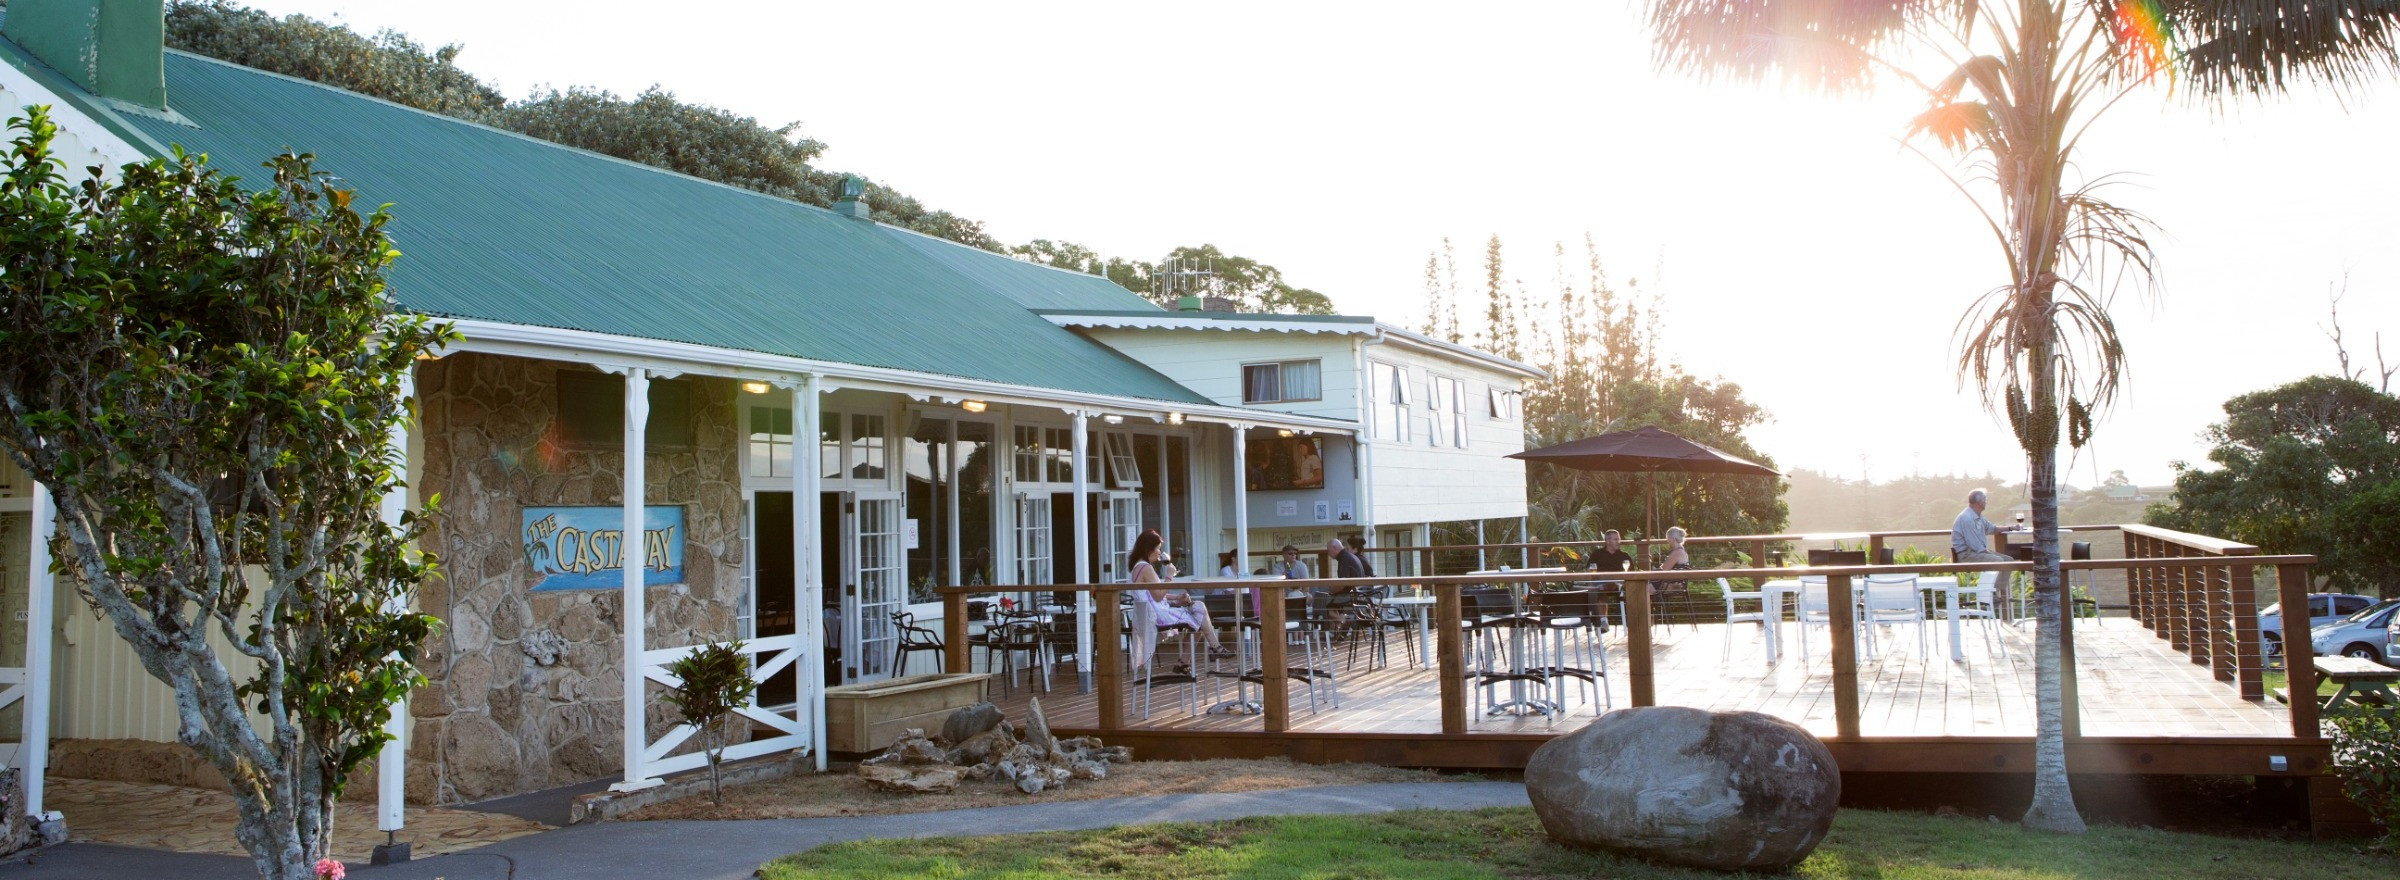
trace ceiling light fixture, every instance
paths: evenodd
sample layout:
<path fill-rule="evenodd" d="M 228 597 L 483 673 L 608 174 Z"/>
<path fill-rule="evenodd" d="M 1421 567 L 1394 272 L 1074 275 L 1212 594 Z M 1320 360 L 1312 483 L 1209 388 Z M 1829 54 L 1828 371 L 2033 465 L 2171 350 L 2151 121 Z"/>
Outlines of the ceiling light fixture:
<path fill-rule="evenodd" d="M 971 413 L 982 413 L 986 411 L 989 405 L 984 401 L 968 399 L 963 401 L 959 404 L 962 409 Z"/>
<path fill-rule="evenodd" d="M 770 389 L 769 383 L 753 381 L 745 381 L 741 386 L 744 391 L 751 394 L 766 394 Z"/>
<path fill-rule="evenodd" d="M 1111 414 L 1103 415 L 1103 420 L 1106 424 L 1113 425 L 1118 425 L 1123 423 L 1124 419 L 1123 415 Z"/>

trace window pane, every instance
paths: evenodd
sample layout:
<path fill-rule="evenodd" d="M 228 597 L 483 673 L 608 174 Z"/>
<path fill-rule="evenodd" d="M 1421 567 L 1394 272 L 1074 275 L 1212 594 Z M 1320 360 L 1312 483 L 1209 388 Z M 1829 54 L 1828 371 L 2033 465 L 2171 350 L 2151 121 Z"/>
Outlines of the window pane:
<path fill-rule="evenodd" d="M 822 477 L 828 480 L 844 480 L 843 463 L 844 448 L 841 437 L 843 418 L 840 413 L 820 413 L 820 465 Z"/>
<path fill-rule="evenodd" d="M 1248 403 L 1275 402 L 1284 399 L 1280 391 L 1280 366 L 1275 364 L 1259 364 L 1243 366 L 1244 398 Z"/>
<path fill-rule="evenodd" d="M 853 479 L 880 480 L 885 477 L 886 455 L 883 416 L 859 414 L 852 417 L 851 447 L 853 451 L 850 472 Z"/>
<path fill-rule="evenodd" d="M 1287 362 L 1281 366 L 1282 400 L 1315 400 L 1321 398 L 1320 383 L 1320 365 L 1317 360 Z"/>

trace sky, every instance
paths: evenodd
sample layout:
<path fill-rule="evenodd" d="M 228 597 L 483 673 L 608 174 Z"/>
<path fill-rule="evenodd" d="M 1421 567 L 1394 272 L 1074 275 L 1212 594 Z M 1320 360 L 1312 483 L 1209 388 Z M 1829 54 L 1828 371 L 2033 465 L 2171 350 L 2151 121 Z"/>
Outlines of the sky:
<path fill-rule="evenodd" d="M 1206 243 L 1278 266 L 1288 282 L 1329 294 L 1340 310 L 1414 328 L 1422 319 L 1426 257 L 1451 240 L 1465 276 L 1480 279 L 1483 242 L 1499 235 L 1508 276 L 1533 291 L 1554 290 L 1552 245 L 1564 241 L 1576 265 L 1588 233 L 1619 285 L 1631 279 L 1663 300 L 1665 354 L 1699 376 L 1729 379 L 1773 415 L 1750 439 L 1780 465 L 1879 481 L 1915 473 L 2025 478 L 2024 458 L 2006 429 L 1956 377 L 1955 326 L 1975 297 L 2005 280 L 2005 268 L 1979 216 L 1944 174 L 1950 160 L 1903 147 L 1898 137 L 1920 103 L 1899 89 L 1843 99 L 1656 70 L 1636 5 L 1599 3 L 1420 4 L 784 3 L 687 0 L 671 4 L 265 0 L 257 8 L 405 32 L 423 45 L 464 44 L 459 64 L 515 99 L 543 86 L 596 86 L 629 95 L 652 85 L 826 142 L 823 166 L 871 176 L 938 208 L 981 221 L 1002 241 L 1069 240 L 1124 259 L 1156 260 L 1176 246 Z M 2374 334 L 2400 366 L 2400 162 L 2400 82 L 2387 77 L 2359 91 L 2206 107 L 2161 87 L 2132 92 L 2086 134 L 2077 171 L 2089 178 L 2114 175 L 2108 197 L 2157 221 L 2161 290 L 2121 292 L 2113 306 L 2130 364 L 2128 385 L 2083 452 L 2060 454 L 2064 482 L 2092 486 L 2114 469 L 2151 486 L 2172 481 L 2172 461 L 2205 462 L 2204 432 L 2228 397 L 2336 369 L 2327 300 L 2338 289 L 2351 357 L 2372 366 Z"/>

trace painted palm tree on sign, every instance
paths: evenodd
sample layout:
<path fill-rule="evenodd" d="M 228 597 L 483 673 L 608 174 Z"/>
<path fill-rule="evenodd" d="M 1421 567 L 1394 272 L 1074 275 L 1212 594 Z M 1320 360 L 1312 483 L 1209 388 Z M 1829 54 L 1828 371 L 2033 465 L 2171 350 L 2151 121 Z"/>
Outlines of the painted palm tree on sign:
<path fill-rule="evenodd" d="M 2037 550 L 2034 578 L 2038 611 L 2036 792 L 2023 824 L 2030 829 L 2073 832 L 2083 828 L 2067 785 L 2063 726 L 2056 462 L 2059 441 L 2081 446 L 2124 375 L 2125 358 L 2107 308 L 2112 294 L 2124 284 L 2149 287 L 2153 262 L 2143 217 L 2105 201 L 2096 190 L 2107 178 L 2070 180 L 2080 136 L 2111 104 L 2138 90 L 2164 86 L 2204 100 L 2279 96 L 2296 85 L 2348 90 L 2400 66 L 2394 42 L 2399 0 L 1647 0 L 1657 59 L 1666 68 L 1752 80 L 1780 79 L 1835 92 L 1864 90 L 1883 82 L 1916 88 L 1929 102 L 1905 129 L 1969 160 L 1968 173 L 1952 181 L 1980 209 L 2008 269 L 2007 281 L 1977 300 L 1960 322 L 1961 380 L 1975 382 L 1987 404 L 2005 413 L 2028 458 Z"/>

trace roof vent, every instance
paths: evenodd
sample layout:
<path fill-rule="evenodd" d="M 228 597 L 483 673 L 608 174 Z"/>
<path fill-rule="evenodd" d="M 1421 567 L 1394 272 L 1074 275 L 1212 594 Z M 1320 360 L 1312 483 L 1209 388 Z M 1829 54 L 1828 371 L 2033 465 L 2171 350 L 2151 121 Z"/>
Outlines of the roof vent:
<path fill-rule="evenodd" d="M 1177 305 L 1178 311 L 1195 313 L 1202 311 L 1202 298 L 1195 295 L 1187 295 L 1178 298 Z"/>
<path fill-rule="evenodd" d="M 845 176 L 839 186 L 839 195 L 832 207 L 833 211 L 842 215 L 862 220 L 871 220 L 871 210 L 865 199 L 865 181 L 857 176 Z"/>

